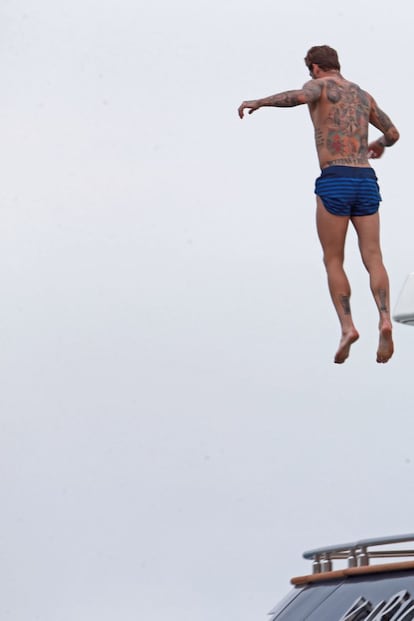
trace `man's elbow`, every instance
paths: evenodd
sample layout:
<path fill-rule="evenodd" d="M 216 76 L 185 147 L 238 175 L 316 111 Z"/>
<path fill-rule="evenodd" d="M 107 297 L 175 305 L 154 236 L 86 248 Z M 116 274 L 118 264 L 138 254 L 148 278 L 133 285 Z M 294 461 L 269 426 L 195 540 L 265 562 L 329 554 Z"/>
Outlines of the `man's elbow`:
<path fill-rule="evenodd" d="M 387 146 L 391 146 L 397 142 L 399 140 L 400 136 L 399 132 L 395 126 L 391 126 L 388 130 L 385 135 L 387 144 Z"/>

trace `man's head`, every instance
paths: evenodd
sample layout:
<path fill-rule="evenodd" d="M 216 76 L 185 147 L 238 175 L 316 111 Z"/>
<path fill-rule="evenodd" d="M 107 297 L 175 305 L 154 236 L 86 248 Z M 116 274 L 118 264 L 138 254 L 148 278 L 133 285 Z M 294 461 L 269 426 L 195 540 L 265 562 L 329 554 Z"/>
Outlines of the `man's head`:
<path fill-rule="evenodd" d="M 332 48 L 326 45 L 319 46 L 314 46 L 310 48 L 304 60 L 311 74 L 313 65 L 316 64 L 323 71 L 335 70 L 340 71 L 340 65 L 337 52 Z"/>

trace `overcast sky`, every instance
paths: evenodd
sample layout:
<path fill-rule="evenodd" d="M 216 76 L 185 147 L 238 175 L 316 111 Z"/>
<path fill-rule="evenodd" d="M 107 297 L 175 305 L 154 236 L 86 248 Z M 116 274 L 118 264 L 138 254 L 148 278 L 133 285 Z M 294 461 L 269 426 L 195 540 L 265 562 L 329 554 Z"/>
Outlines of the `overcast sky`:
<path fill-rule="evenodd" d="M 383 253 L 391 280 L 393 308 L 407 274 L 414 270 L 410 156 L 413 139 L 411 100 L 412 16 L 409 2 L 351 0 L 342 7 L 326 0 L 279 2 L 268 0 L 154 0 L 147 2 L 127 0 L 0 0 L 1 117 L 0 252 L 0 475 L 1 487 L 0 541 L 1 621 L 212 621 L 259 621 L 289 589 L 290 576 L 311 571 L 301 556 L 304 549 L 350 540 L 412 531 L 414 468 L 412 406 L 413 328 L 395 324 L 396 355 L 388 365 L 375 364 L 378 317 L 351 230 L 346 263 L 353 290 L 352 307 L 361 337 L 344 366 L 332 362 L 339 340 L 339 325 L 330 301 L 314 221 L 313 181 L 319 172 L 307 108 L 261 110 L 241 121 L 236 114 L 241 101 L 301 86 L 308 78 L 303 59 L 310 45 L 327 43 L 338 49 L 344 75 L 370 91 L 401 131 L 401 141 L 375 164 L 383 197 L 381 210 Z"/>

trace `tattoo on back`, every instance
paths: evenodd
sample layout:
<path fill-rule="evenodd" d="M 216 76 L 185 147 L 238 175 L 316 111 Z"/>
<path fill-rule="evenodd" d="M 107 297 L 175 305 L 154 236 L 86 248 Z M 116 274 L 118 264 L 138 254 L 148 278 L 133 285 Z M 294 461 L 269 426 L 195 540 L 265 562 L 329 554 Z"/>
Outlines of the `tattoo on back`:
<path fill-rule="evenodd" d="M 329 101 L 333 103 L 337 103 L 340 101 L 341 97 L 341 90 L 340 88 L 335 81 L 333 81 L 329 80 L 327 86 L 327 97 Z"/>
<path fill-rule="evenodd" d="M 367 128 L 369 116 L 369 101 L 365 92 L 357 85 L 349 82 L 345 87 L 333 80 L 328 80 L 326 86 L 326 96 L 331 105 L 329 110 L 328 123 L 325 132 L 327 148 L 332 155 L 333 159 L 366 157 L 367 137 Z"/>
<path fill-rule="evenodd" d="M 324 136 L 323 131 L 319 128 L 315 128 L 315 142 L 317 147 L 319 147 L 323 146 L 324 142 Z"/>
<path fill-rule="evenodd" d="M 360 157 L 348 157 L 344 158 L 337 158 L 330 160 L 327 161 L 327 164 L 331 166 L 332 165 L 359 166 L 364 166 L 366 162 L 366 158 Z"/>

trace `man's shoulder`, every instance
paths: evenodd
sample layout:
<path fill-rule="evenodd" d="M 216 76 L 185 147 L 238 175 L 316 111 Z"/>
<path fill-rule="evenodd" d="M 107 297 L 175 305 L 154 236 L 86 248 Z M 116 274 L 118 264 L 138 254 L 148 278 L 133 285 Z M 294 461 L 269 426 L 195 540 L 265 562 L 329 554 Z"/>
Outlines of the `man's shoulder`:
<path fill-rule="evenodd" d="M 311 79 L 304 84 L 302 88 L 307 104 L 315 104 L 321 97 L 323 90 L 322 86 L 319 79 Z"/>
<path fill-rule="evenodd" d="M 350 80 L 346 79 L 341 76 L 340 78 L 325 77 L 321 78 L 324 82 L 324 89 L 326 92 L 329 100 L 331 94 L 337 93 L 342 100 L 341 92 L 343 96 L 346 92 L 347 93 L 355 97 L 366 105 L 370 105 L 372 101 L 372 96 L 357 83 Z"/>

